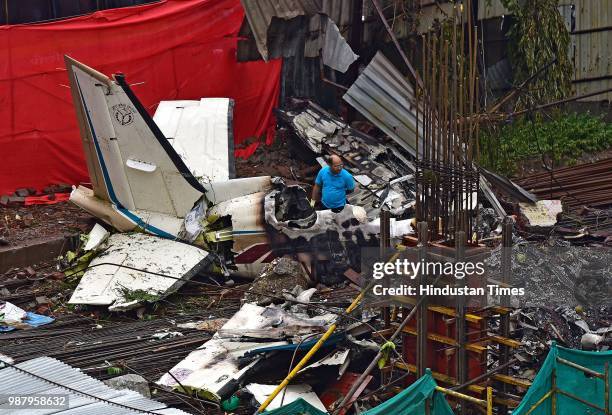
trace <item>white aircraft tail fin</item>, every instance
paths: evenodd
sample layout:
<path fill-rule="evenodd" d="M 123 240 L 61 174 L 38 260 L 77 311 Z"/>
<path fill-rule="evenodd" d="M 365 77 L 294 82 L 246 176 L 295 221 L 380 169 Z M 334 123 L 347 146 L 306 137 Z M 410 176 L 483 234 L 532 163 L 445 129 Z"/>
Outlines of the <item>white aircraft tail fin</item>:
<path fill-rule="evenodd" d="M 157 214 L 167 217 L 183 218 L 205 191 L 204 187 L 193 175 L 134 94 L 122 75 L 116 75 L 111 79 L 67 56 L 65 58 L 84 149 L 95 196 L 113 204 L 122 215 L 148 230 L 148 220 L 142 219 Z"/>

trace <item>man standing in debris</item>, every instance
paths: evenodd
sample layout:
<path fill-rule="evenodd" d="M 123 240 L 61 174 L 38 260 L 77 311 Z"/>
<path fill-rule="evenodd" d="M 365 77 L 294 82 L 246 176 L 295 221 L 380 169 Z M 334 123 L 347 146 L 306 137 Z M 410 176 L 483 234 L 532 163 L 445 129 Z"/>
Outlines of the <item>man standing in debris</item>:
<path fill-rule="evenodd" d="M 326 209 L 330 209 L 335 212 L 341 211 L 344 207 L 347 201 L 345 196 L 354 190 L 355 184 L 352 175 L 343 169 L 343 164 L 341 158 L 336 155 L 332 155 L 328 166 L 324 167 L 318 172 L 312 192 L 311 201 L 311 205 L 316 208 Z"/>

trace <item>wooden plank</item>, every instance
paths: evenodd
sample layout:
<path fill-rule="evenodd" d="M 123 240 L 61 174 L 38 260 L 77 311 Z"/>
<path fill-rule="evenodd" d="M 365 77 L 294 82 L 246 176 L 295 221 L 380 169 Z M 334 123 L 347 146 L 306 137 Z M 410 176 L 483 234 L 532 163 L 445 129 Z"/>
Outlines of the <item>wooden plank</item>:
<path fill-rule="evenodd" d="M 489 334 L 488 339 L 496 343 L 502 344 L 513 348 L 517 348 L 521 346 L 523 344 L 520 342 L 515 340 L 500 336 L 496 335 L 490 335 Z"/>
<path fill-rule="evenodd" d="M 456 317 L 455 310 L 449 307 L 430 305 L 427 310 L 449 316 Z M 413 298 L 404 296 L 393 296 L 393 300 L 401 303 L 415 305 L 417 300 Z M 465 317 L 466 321 L 474 323 L 480 323 L 485 317 L 467 313 Z"/>
<path fill-rule="evenodd" d="M 457 346 L 455 339 L 433 333 L 429 333 L 427 337 L 430 340 L 449 345 L 453 346 Z M 487 352 L 487 347 L 472 343 L 466 343 L 466 350 L 481 354 Z M 403 332 L 412 335 L 417 335 L 416 329 L 412 327 L 407 326 L 403 328 Z"/>
<path fill-rule="evenodd" d="M 493 379 L 504 383 L 509 384 L 520 387 L 526 389 L 530 387 L 532 383 L 529 381 L 507 375 L 499 374 L 493 374 L 492 377 Z"/>

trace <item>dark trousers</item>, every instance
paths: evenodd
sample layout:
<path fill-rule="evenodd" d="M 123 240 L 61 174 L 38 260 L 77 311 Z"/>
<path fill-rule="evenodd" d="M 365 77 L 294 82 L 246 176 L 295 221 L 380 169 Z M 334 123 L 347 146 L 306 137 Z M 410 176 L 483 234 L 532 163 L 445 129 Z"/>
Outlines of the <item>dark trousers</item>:
<path fill-rule="evenodd" d="M 314 206 L 315 210 L 328 210 L 331 209 L 324 205 L 322 201 L 317 201 Z M 332 212 L 337 213 L 338 213 L 344 209 L 344 206 L 340 206 L 342 207 L 335 208 L 331 208 Z"/>

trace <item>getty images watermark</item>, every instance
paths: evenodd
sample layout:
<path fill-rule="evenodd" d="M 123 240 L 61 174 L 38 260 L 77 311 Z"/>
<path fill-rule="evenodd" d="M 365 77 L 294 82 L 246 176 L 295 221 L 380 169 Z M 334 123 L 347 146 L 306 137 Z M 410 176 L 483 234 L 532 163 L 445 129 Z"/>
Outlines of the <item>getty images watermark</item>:
<path fill-rule="evenodd" d="M 606 307 L 612 304 L 612 249 L 608 247 L 595 247 L 559 246 L 560 242 L 541 241 L 534 243 L 524 241 L 509 248 L 496 247 L 492 249 L 482 247 L 468 248 L 461 259 L 455 259 L 456 251 L 448 247 L 428 247 L 426 254 L 413 247 L 407 247 L 401 252 L 391 249 L 381 255 L 379 248 L 365 248 L 361 250 L 361 275 L 371 288 L 366 294 L 366 302 L 376 306 L 388 304 L 403 305 L 413 303 L 418 297 L 427 295 L 431 303 L 452 307 L 461 299 L 468 307 L 480 307 L 506 305 L 513 307 L 571 307 L 578 306 Z M 511 266 L 502 272 L 503 257 L 511 261 Z"/>
<path fill-rule="evenodd" d="M 441 262 L 412 261 L 406 258 L 398 259 L 391 262 L 378 261 L 372 264 L 372 278 L 382 281 L 372 287 L 372 294 L 379 296 L 481 296 L 489 295 L 494 296 L 525 295 L 524 287 L 504 287 L 497 284 L 490 284 L 483 280 L 483 284 L 475 286 L 452 284 L 448 283 L 437 286 L 431 283 L 424 283 L 414 284 L 419 275 L 431 276 L 427 280 L 452 277 L 456 280 L 470 279 L 470 277 L 476 277 L 485 278 L 486 268 L 484 261 L 468 262 L 463 261 Z M 394 281 L 399 282 L 407 280 L 411 283 L 404 283 L 388 286 L 381 280 L 392 276 Z"/>
<path fill-rule="evenodd" d="M 482 307 L 490 305 L 499 305 L 507 303 L 510 297 L 515 299 L 524 296 L 526 291 L 523 285 L 515 286 L 507 281 L 501 281 L 498 276 L 491 277 L 490 268 L 486 262 L 491 253 L 488 249 L 471 250 L 461 259 L 454 258 L 454 250 L 429 248 L 424 258 L 416 248 L 408 248 L 398 253 L 391 250 L 381 256 L 380 249 L 362 249 L 362 274 L 370 283 L 371 288 L 366 294 L 366 301 L 372 305 L 383 305 L 387 304 L 406 305 L 422 296 L 428 296 L 430 304 L 453 307 L 460 301 L 469 307 Z M 390 258 L 395 254 L 395 258 L 391 260 L 381 260 L 381 258 Z"/>

